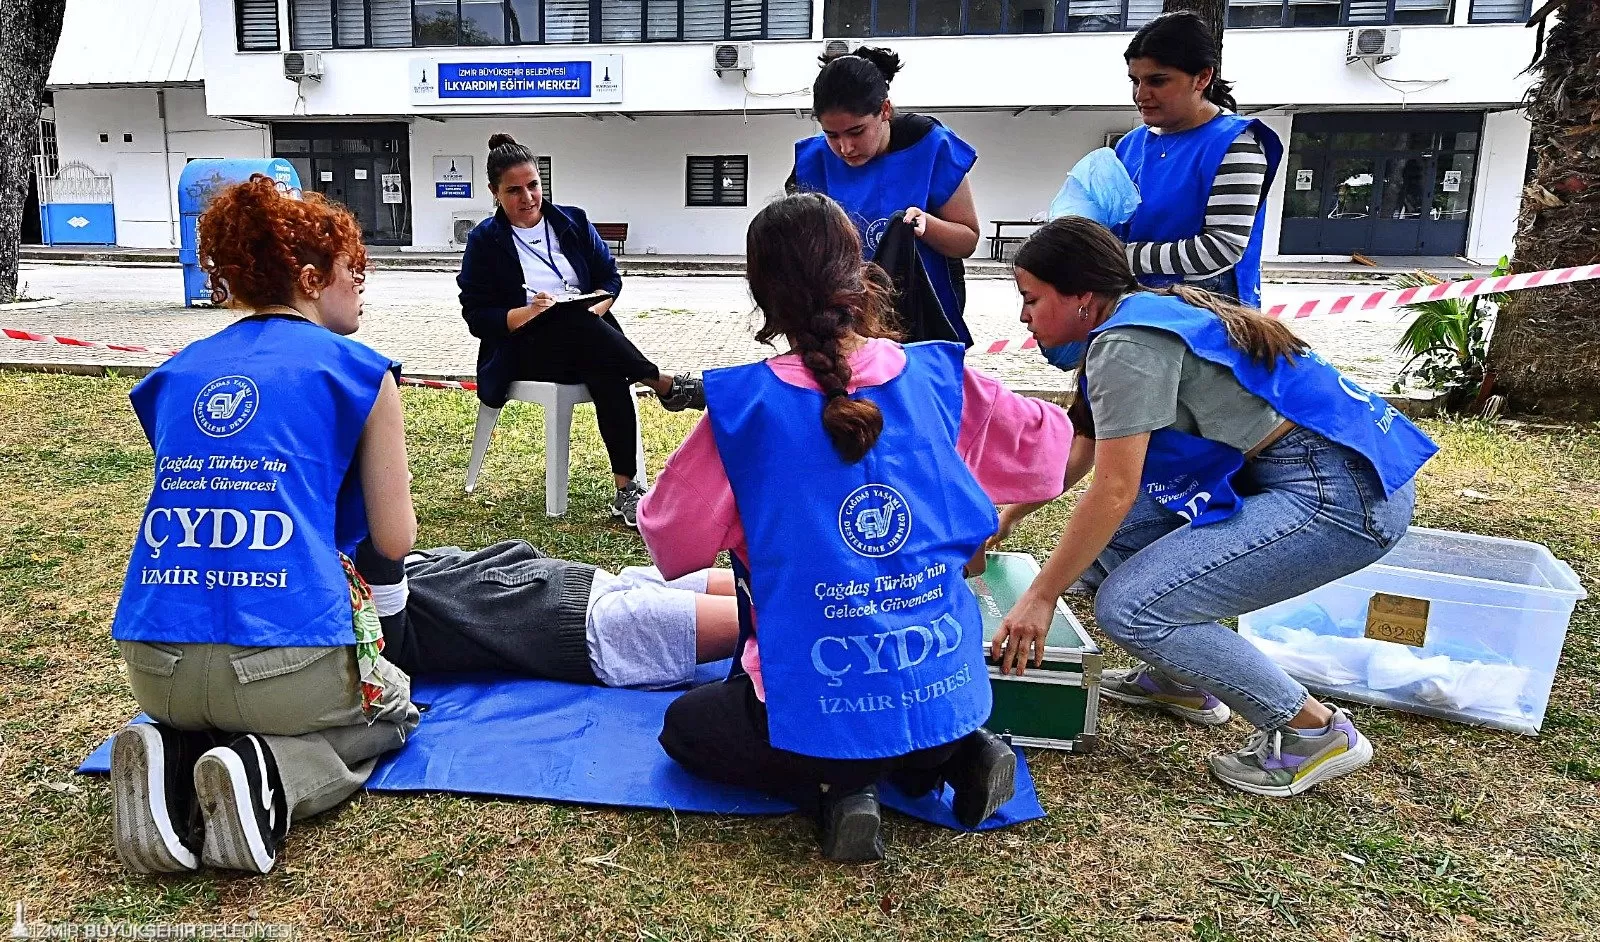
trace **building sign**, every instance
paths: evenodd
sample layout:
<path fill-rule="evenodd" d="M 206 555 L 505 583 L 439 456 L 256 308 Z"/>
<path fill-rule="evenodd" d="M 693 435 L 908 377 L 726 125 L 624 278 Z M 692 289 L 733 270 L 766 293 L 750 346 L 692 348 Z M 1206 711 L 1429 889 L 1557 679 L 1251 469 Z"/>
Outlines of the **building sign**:
<path fill-rule="evenodd" d="M 433 167 L 436 199 L 470 199 L 472 195 L 472 158 L 467 155 L 443 155 L 433 157 Z"/>
<path fill-rule="evenodd" d="M 554 60 L 510 59 L 495 61 L 462 61 L 438 58 L 412 58 L 409 74 L 412 105 L 442 105 L 526 101 L 618 103 L 622 101 L 622 56 L 612 54 Z"/>

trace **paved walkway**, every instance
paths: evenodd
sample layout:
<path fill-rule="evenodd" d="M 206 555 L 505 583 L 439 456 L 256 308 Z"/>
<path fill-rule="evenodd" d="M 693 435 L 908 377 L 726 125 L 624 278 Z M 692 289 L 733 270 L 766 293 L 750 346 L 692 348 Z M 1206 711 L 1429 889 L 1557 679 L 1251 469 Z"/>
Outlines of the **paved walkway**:
<path fill-rule="evenodd" d="M 0 326 L 89 340 L 163 347 L 178 346 L 218 330 L 233 318 L 227 311 L 182 307 L 179 271 L 169 268 L 124 268 L 28 263 L 20 275 L 32 295 L 54 296 L 67 302 L 58 308 L 0 311 Z M 726 276 L 629 277 L 615 312 L 628 335 L 665 370 L 697 370 L 749 362 L 772 352 L 750 339 L 756 323 L 744 281 Z M 379 269 L 368 279 L 364 320 L 359 338 L 403 362 L 410 374 L 471 378 L 477 346 L 460 317 L 453 277 L 446 273 Z M 1294 330 L 1354 377 L 1377 391 L 1386 391 L 1405 360 L 1391 351 L 1403 325 L 1391 310 L 1293 323 Z M 1024 334 L 1017 317 L 1020 302 L 1009 280 L 978 280 L 969 284 L 968 322 L 980 343 Z M 0 339 L 0 365 L 43 363 L 147 367 L 162 357 Z M 1036 350 L 973 358 L 975 363 L 1017 389 L 1065 390 L 1067 376 L 1046 364 Z M 1267 303 L 1371 290 L 1371 285 L 1316 284 L 1268 285 Z"/>

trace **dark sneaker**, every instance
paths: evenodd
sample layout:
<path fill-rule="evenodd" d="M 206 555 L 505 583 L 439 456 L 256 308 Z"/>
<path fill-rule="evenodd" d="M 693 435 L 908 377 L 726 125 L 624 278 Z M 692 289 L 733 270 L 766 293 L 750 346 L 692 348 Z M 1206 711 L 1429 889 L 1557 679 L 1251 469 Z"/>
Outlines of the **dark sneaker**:
<path fill-rule="evenodd" d="M 705 392 L 702 379 L 689 373 L 685 372 L 674 375 L 671 387 L 666 395 L 659 397 L 663 408 L 672 412 L 678 412 L 687 409 L 705 410 L 706 406 Z"/>
<path fill-rule="evenodd" d="M 205 822 L 205 836 L 201 859 L 208 866 L 259 873 L 269 873 L 289 826 L 287 802 L 275 759 L 261 736 L 247 733 L 226 746 L 211 749 L 201 757 L 194 767 L 195 789 Z"/>
<path fill-rule="evenodd" d="M 1354 727 L 1352 717 L 1343 709 L 1335 707 L 1331 722 L 1325 730 L 1308 732 L 1285 727 L 1253 734 L 1239 753 L 1212 757 L 1210 764 L 1214 776 L 1224 783 L 1253 794 L 1278 797 L 1289 797 L 1300 793 L 1323 781 L 1353 772 L 1369 762 L 1373 754 L 1371 743 Z"/>
<path fill-rule="evenodd" d="M 1006 742 L 987 730 L 980 728 L 963 739 L 955 754 L 947 764 L 945 776 L 954 790 L 953 810 L 957 819 L 965 827 L 974 830 L 1014 796 L 1016 769 L 1016 754 Z"/>
<path fill-rule="evenodd" d="M 114 841 L 117 854 L 128 869 L 142 873 L 182 872 L 198 868 L 201 831 L 193 787 L 194 762 L 212 741 L 208 733 L 187 733 L 159 724 L 138 724 L 119 731 L 113 739 L 110 772 L 113 802 Z"/>
<path fill-rule="evenodd" d="M 1102 673 L 1100 691 L 1103 697 L 1130 705 L 1154 707 L 1184 719 L 1208 726 L 1226 725 L 1231 719 L 1231 709 L 1214 696 L 1200 688 L 1188 686 L 1168 678 L 1146 665 L 1141 665 L 1135 668 L 1106 670 Z"/>
<path fill-rule="evenodd" d="M 821 850 L 824 857 L 830 860 L 845 862 L 859 862 L 881 860 L 885 855 L 881 832 L 881 812 L 876 787 L 869 787 L 851 792 L 828 791 L 823 793 L 820 806 L 821 822 Z"/>
<path fill-rule="evenodd" d="M 637 510 L 639 501 L 647 491 L 636 482 L 630 481 L 626 486 L 617 489 L 616 496 L 610 506 L 612 516 L 622 519 L 628 527 L 637 529 Z"/>

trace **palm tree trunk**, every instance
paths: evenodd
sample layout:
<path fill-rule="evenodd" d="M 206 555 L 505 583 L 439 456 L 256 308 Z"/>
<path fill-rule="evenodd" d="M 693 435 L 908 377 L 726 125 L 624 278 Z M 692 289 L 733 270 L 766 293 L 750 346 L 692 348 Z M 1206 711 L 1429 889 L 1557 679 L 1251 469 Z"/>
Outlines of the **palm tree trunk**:
<path fill-rule="evenodd" d="M 1227 5 L 1225 0 L 1163 0 L 1163 13 L 1186 11 L 1194 12 L 1210 26 L 1219 50 L 1221 49 L 1226 18 Z"/>
<path fill-rule="evenodd" d="M 0 0 L 0 304 L 15 300 L 22 220 L 30 173 L 29 164 L 37 143 L 41 98 L 60 35 L 66 0 Z"/>
<path fill-rule="evenodd" d="M 1516 237 L 1515 272 L 1600 263 L 1600 0 L 1566 0 L 1559 10 L 1537 64 L 1539 78 L 1526 99 L 1536 166 L 1531 183 L 1525 188 Z M 1590 282 L 1512 293 L 1502 307 L 1488 359 L 1489 376 L 1495 391 L 1506 395 L 1517 410 L 1588 419 L 1600 413 L 1600 285 Z"/>

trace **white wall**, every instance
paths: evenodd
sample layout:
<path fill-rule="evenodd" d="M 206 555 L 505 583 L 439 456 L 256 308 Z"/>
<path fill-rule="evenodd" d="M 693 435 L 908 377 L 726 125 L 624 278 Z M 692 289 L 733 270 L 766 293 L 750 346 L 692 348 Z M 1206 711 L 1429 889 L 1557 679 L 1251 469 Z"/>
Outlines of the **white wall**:
<path fill-rule="evenodd" d="M 415 198 L 413 244 L 440 247 L 449 241 L 453 212 L 493 211 L 484 174 L 488 135 L 503 130 L 551 160 L 555 202 L 581 205 L 595 222 L 630 222 L 629 254 L 743 254 L 745 227 L 762 206 L 779 194 L 793 164 L 793 141 L 816 132 L 813 122 L 788 115 L 726 116 L 641 116 L 635 121 L 613 116 L 600 121 L 587 118 L 452 119 L 446 122 L 416 121 L 411 128 L 411 163 Z M 1045 210 L 1072 164 L 1087 151 L 1100 145 L 1106 132 L 1126 130 L 1135 119 L 1128 113 L 1028 113 L 1016 118 L 1007 113 L 958 113 L 937 116 L 981 152 L 972 177 L 984 238 L 991 232 L 988 219 L 1026 219 Z M 750 158 L 747 208 L 685 207 L 686 156 L 742 153 Z M 439 154 L 471 154 L 474 162 L 474 200 L 434 199 L 431 181 L 432 157 Z"/>
<path fill-rule="evenodd" d="M 1502 256 L 1511 256 L 1527 166 L 1531 125 L 1524 111 L 1494 112 L 1486 116 L 1482 143 L 1480 149 L 1466 253 L 1469 258 L 1484 264 L 1493 264 Z"/>
<path fill-rule="evenodd" d="M 164 89 L 167 106 L 167 136 L 165 149 L 156 88 L 81 89 L 57 90 L 54 97 L 61 163 L 78 160 L 112 176 L 118 244 L 143 247 L 177 247 L 175 187 L 188 157 L 256 157 L 270 154 L 270 139 L 266 131 L 206 116 L 204 91 L 199 88 L 179 87 Z M 108 142 L 100 143 L 99 134 L 107 134 Z M 124 141 L 124 134 L 132 134 L 132 142 Z"/>
<path fill-rule="evenodd" d="M 807 106 L 821 40 L 758 42 L 748 86 L 757 92 L 794 92 L 783 98 L 747 98 L 737 75 L 717 77 L 710 68 L 710 43 L 570 45 L 458 49 L 324 50 L 325 79 L 305 84 L 302 102 L 296 84 L 283 78 L 279 53 L 241 53 L 236 50 L 232 0 L 202 0 L 202 38 L 210 113 L 243 117 L 522 113 L 738 111 Z M 1532 31 L 1515 25 L 1404 27 L 1401 56 L 1377 69 L 1391 80 L 1446 79 L 1439 85 L 1404 94 L 1385 85 L 1362 64 L 1346 65 L 1344 29 L 1236 30 L 1228 34 L 1228 71 L 1245 106 L 1420 107 L 1509 104 L 1519 101 L 1529 79 L 1519 73 L 1532 54 Z M 906 71 L 894 81 L 893 96 L 899 106 L 923 110 L 1007 106 L 1127 107 L 1128 95 L 1121 54 L 1129 37 L 1124 32 L 1043 35 L 885 39 L 906 59 Z M 495 103 L 488 105 L 412 106 L 408 68 L 411 58 L 439 56 L 480 61 L 493 56 L 556 56 L 602 53 L 623 57 L 623 102 L 609 105 Z"/>

